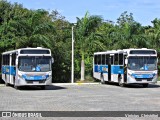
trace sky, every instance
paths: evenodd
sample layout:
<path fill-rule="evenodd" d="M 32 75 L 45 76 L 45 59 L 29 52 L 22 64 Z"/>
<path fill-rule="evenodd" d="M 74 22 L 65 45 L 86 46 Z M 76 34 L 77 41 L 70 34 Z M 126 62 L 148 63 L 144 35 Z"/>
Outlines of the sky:
<path fill-rule="evenodd" d="M 66 20 L 67 20 L 72 23 L 75 23 L 76 21 L 76 17 L 82 18 L 85 14 L 87 11 L 91 14 L 89 15 L 99 15 L 105 20 L 110 20 L 116 23 L 117 19 L 124 11 L 127 11 L 128 15 L 129 13 L 133 13 L 134 20 L 138 22 L 144 26 L 151 25 L 152 25 L 151 21 L 152 21 L 156 18 L 160 18 L 160 0 L 76 0 L 78 1 L 74 0 L 7 0 L 10 1 L 12 3 L 16 2 L 24 5 L 22 6 L 29 9 L 37 10 L 35 9 L 44 9 L 49 11 L 53 10 L 57 10 L 62 16 L 65 16 Z"/>

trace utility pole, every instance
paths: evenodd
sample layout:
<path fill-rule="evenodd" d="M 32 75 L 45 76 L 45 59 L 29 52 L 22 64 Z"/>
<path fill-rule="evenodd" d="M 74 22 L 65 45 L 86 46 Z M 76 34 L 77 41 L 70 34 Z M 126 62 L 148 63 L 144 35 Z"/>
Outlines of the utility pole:
<path fill-rule="evenodd" d="M 74 26 L 72 26 L 72 63 L 71 68 L 72 66 L 71 75 L 71 83 L 74 83 Z"/>

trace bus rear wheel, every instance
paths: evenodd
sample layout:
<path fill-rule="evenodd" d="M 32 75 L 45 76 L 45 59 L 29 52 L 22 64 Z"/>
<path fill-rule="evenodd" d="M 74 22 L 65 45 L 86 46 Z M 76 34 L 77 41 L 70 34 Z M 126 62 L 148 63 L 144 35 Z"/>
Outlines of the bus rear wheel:
<path fill-rule="evenodd" d="M 101 84 L 105 84 L 104 78 L 102 74 L 101 77 Z"/>
<path fill-rule="evenodd" d="M 9 83 L 5 82 L 5 85 L 6 87 L 9 86 Z"/>
<path fill-rule="evenodd" d="M 9 86 L 9 83 L 7 83 L 7 77 L 5 73 L 5 86 Z"/>

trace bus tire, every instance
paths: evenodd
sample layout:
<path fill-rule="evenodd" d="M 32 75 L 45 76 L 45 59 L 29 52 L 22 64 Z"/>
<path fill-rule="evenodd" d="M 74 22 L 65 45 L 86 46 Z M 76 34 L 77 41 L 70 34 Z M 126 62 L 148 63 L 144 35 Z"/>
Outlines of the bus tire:
<path fill-rule="evenodd" d="M 6 81 L 5 84 L 7 88 L 9 85 Z"/>
<path fill-rule="evenodd" d="M 14 83 L 14 87 L 17 91 L 20 87 L 18 85 L 17 87 Z"/>
<path fill-rule="evenodd" d="M 5 85 L 6 87 L 9 86 L 9 82 L 8 84 L 5 80 Z"/>
<path fill-rule="evenodd" d="M 16 90 L 20 89 L 20 86 L 17 86 L 15 83 L 15 79 L 14 81 L 14 85 L 13 85 Z"/>
<path fill-rule="evenodd" d="M 45 86 L 41 86 L 39 87 L 43 90 L 45 90 L 46 87 Z"/>
<path fill-rule="evenodd" d="M 7 83 L 7 77 L 5 73 L 5 85 L 6 87 L 9 86 L 9 83 Z"/>
<path fill-rule="evenodd" d="M 101 75 L 101 84 L 105 84 L 104 77 L 105 76 Z"/>
<path fill-rule="evenodd" d="M 120 74 L 118 76 L 118 83 L 120 87 L 125 87 L 125 85 L 126 84 L 122 83 L 122 78 Z"/>
<path fill-rule="evenodd" d="M 142 84 L 143 86 L 143 88 L 147 88 L 148 87 L 148 83 L 144 84 Z"/>
<path fill-rule="evenodd" d="M 17 90 L 18 90 L 18 86 L 13 85 L 15 86 L 13 87 Z"/>

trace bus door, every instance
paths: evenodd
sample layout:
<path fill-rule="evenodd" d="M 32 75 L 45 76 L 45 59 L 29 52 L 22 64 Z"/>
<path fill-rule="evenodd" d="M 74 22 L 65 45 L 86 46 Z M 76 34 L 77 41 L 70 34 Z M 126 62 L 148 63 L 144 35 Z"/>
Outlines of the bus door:
<path fill-rule="evenodd" d="M 127 80 L 127 66 L 128 62 L 127 57 L 128 56 L 124 55 L 124 81 L 126 84 Z"/>
<path fill-rule="evenodd" d="M 110 55 L 109 59 L 108 70 L 108 81 L 111 81 L 111 73 L 112 69 L 111 71 L 111 65 L 113 62 L 113 55 Z"/>

